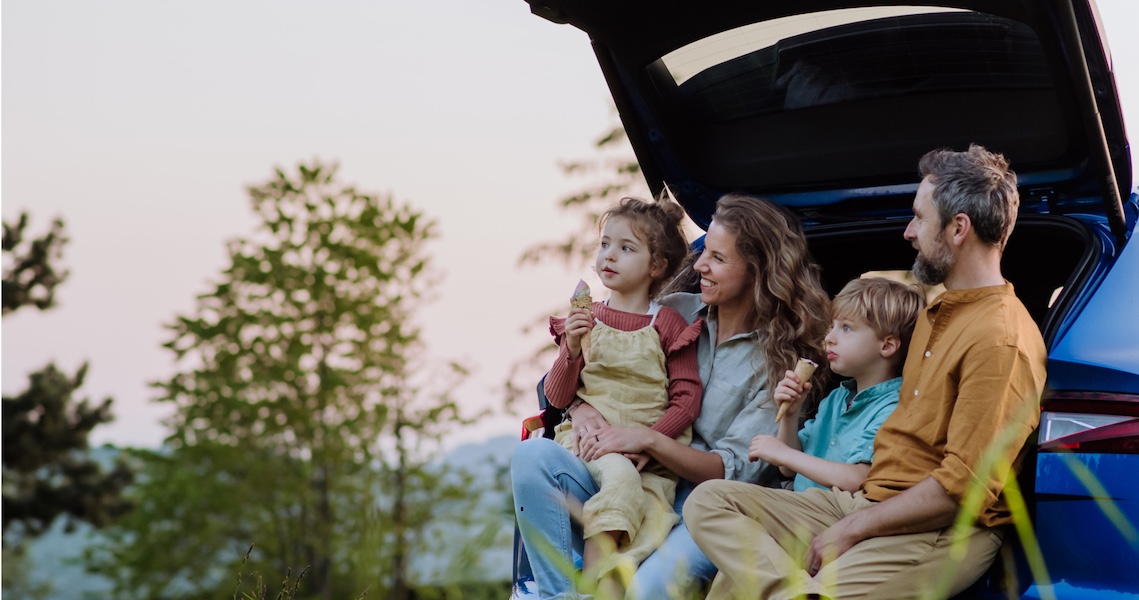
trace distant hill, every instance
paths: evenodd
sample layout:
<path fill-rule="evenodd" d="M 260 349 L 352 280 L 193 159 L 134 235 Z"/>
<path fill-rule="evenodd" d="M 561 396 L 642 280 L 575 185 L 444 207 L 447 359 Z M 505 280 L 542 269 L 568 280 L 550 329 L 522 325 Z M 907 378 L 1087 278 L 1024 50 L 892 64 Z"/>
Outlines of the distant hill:
<path fill-rule="evenodd" d="M 510 457 L 519 440 L 512 436 L 499 436 L 480 443 L 469 443 L 457 447 L 445 455 L 445 462 L 451 467 L 474 475 L 484 492 L 479 505 L 480 521 L 474 526 L 458 532 L 439 529 L 428 532 L 450 540 L 463 541 L 467 544 L 445 544 L 440 554 L 432 556 L 415 556 L 411 567 L 427 580 L 435 581 L 445 576 L 474 581 L 507 581 L 511 575 L 513 530 L 513 514 L 511 506 L 508 471 Z"/>
<path fill-rule="evenodd" d="M 460 468 L 468 468 L 476 472 L 480 469 L 484 468 L 492 461 L 497 461 L 504 465 L 508 463 L 511 454 L 519 442 L 516 436 L 503 435 L 489 439 L 484 442 L 464 444 L 455 448 L 445 456 L 445 461 L 452 466 Z"/>
<path fill-rule="evenodd" d="M 484 581 L 504 581 L 510 578 L 512 526 L 511 516 L 507 512 L 510 486 L 498 486 L 500 470 L 508 467 L 510 456 L 518 440 L 511 436 L 499 436 L 483 442 L 463 444 L 444 455 L 443 463 L 473 473 L 477 480 L 485 483 L 486 493 L 480 505 L 486 519 L 479 532 L 456 532 L 440 531 L 436 533 L 458 540 L 469 539 L 476 533 L 489 533 L 479 540 L 482 546 L 477 553 L 477 562 L 463 566 L 462 572 L 471 574 L 471 578 Z M 50 584 L 51 590 L 46 597 L 61 600 L 79 600 L 104 596 L 110 588 L 109 582 L 103 578 L 86 573 L 82 564 L 84 549 L 102 542 L 100 532 L 81 522 L 69 534 L 65 529 L 61 518 L 42 536 L 28 546 L 29 577 L 31 581 Z M 440 556 L 414 556 L 413 567 L 419 573 L 445 572 L 453 574 L 452 565 L 463 548 L 459 544 Z M 101 462 L 112 463 L 118 450 L 111 446 L 92 450 Z"/>

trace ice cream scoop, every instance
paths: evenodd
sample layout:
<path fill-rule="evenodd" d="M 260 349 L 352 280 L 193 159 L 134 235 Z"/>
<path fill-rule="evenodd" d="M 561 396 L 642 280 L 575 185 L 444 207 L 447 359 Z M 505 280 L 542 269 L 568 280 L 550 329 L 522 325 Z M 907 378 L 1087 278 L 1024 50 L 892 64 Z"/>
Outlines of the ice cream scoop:
<path fill-rule="evenodd" d="M 570 301 L 571 308 L 583 308 L 591 312 L 593 302 L 588 284 L 580 279 Z M 581 350 L 583 359 L 585 363 L 589 363 L 590 335 L 584 335 L 581 340 Z"/>

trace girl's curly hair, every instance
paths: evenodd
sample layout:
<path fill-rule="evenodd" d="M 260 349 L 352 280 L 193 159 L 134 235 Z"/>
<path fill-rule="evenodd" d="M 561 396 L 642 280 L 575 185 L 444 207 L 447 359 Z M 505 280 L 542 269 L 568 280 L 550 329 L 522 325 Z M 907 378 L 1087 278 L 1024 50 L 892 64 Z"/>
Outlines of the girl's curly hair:
<path fill-rule="evenodd" d="M 662 261 L 664 265 L 663 271 L 656 276 L 649 290 L 649 297 L 654 299 L 680 268 L 688 252 L 688 245 L 683 230 L 684 209 L 663 195 L 654 202 L 631 197 L 625 197 L 616 205 L 606 211 L 598 221 L 598 230 L 603 230 L 606 222 L 611 218 L 618 217 L 627 219 L 636 235 L 646 243 L 650 253 L 651 261 Z"/>

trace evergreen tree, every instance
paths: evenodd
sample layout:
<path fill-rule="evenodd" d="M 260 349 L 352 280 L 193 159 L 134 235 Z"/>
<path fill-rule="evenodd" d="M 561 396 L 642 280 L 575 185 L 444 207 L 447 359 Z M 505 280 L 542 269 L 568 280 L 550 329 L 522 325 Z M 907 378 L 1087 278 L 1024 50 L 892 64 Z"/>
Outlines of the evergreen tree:
<path fill-rule="evenodd" d="M 131 510 L 131 503 L 122 497 L 123 490 L 134 479 L 131 470 L 120 460 L 109 473 L 89 454 L 88 435 L 94 427 L 112 420 L 110 398 L 94 406 L 87 400 L 75 401 L 72 396 L 82 384 L 88 367 L 84 364 L 74 376 L 68 377 L 52 364 L 30 376 L 30 387 L 16 396 L 3 398 L 3 526 L 6 534 L 11 526 L 19 524 L 18 538 L 39 535 L 50 526 L 56 517 L 63 515 L 101 527 Z M 68 529 L 74 524 L 69 520 Z"/>
<path fill-rule="evenodd" d="M 430 452 L 443 434 L 467 421 L 449 392 L 465 375 L 459 364 L 428 365 L 413 316 L 434 281 L 423 246 L 435 236 L 435 224 L 409 206 L 386 197 L 362 193 L 338 180 L 336 166 L 313 162 L 290 174 L 280 170 L 268 182 L 247 189 L 260 224 L 254 234 L 229 244 L 229 265 L 190 315 L 179 316 L 170 327 L 169 348 L 180 368 L 174 376 L 157 384 L 158 401 L 174 408 L 166 452 L 151 454 L 135 495 L 140 510 L 111 531 L 113 542 L 91 554 L 93 568 L 114 579 L 119 597 L 214 598 L 234 594 L 234 573 L 251 542 L 255 544 L 243 568 L 270 580 L 305 569 L 296 598 L 354 598 L 366 589 L 380 597 L 407 598 L 410 586 L 409 557 L 421 548 L 425 527 L 444 510 L 473 499 L 469 481 L 429 465 Z"/>
<path fill-rule="evenodd" d="M 2 248 L 4 255 L 2 294 L 3 316 L 27 305 L 33 305 L 42 311 L 53 306 L 55 288 L 67 277 L 67 272 L 56 272 L 55 262 L 62 258 L 62 249 L 68 240 L 62 220 L 57 218 L 52 224 L 51 229 L 42 237 L 29 240 L 25 239 L 29 218 L 27 212 L 22 212 L 16 223 L 3 222 Z"/>
<path fill-rule="evenodd" d="M 132 508 L 122 497 L 122 491 L 132 480 L 131 470 L 121 461 L 109 473 L 89 454 L 88 437 L 94 427 L 112 420 L 110 398 L 98 404 L 73 398 L 88 371 L 85 363 L 73 377 L 50 365 L 30 375 L 29 388 L 14 396 L 3 396 L 3 539 L 6 546 L 40 534 L 62 515 L 69 517 L 68 528 L 74 518 L 101 527 Z M 3 223 L 3 314 L 8 315 L 27 305 L 44 311 L 54 305 L 56 287 L 66 279 L 66 272 L 57 271 L 56 263 L 62 256 L 62 248 L 67 240 L 62 220 L 55 220 L 49 232 L 40 238 L 26 239 L 28 213 L 22 213 L 15 224 Z"/>

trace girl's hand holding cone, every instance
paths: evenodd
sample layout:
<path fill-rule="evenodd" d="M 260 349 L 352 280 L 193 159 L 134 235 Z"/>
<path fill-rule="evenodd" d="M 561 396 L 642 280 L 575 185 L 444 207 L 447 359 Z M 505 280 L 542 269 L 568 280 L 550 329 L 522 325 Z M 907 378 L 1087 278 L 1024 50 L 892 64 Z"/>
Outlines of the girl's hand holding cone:
<path fill-rule="evenodd" d="M 593 323 L 592 310 L 593 301 L 590 292 L 590 288 L 583 280 L 579 281 L 570 302 L 571 309 L 566 321 L 567 344 L 572 357 L 580 353 L 585 363 L 589 362 L 590 335 Z"/>

